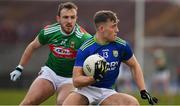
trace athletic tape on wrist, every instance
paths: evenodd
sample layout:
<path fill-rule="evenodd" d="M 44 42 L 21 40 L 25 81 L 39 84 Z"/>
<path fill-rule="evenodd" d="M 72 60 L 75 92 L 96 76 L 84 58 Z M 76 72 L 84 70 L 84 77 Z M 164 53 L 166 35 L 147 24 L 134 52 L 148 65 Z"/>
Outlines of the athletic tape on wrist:
<path fill-rule="evenodd" d="M 17 67 L 23 70 L 25 68 L 21 65 L 18 65 Z"/>
<path fill-rule="evenodd" d="M 19 65 L 16 67 L 16 70 L 20 71 L 21 73 L 23 69 L 23 66 Z"/>

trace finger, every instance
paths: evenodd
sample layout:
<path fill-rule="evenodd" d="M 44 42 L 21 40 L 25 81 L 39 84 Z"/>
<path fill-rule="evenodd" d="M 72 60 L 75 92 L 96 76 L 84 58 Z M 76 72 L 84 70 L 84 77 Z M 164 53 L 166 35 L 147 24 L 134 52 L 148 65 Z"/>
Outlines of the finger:
<path fill-rule="evenodd" d="M 101 61 L 98 61 L 98 69 L 99 69 L 103 68 L 102 67 Z M 100 71 L 101 71 L 102 70 L 100 70 Z"/>
<path fill-rule="evenodd" d="M 16 75 L 17 74 L 13 75 L 13 79 L 11 80 L 16 81 L 17 77 Z"/>
<path fill-rule="evenodd" d="M 153 98 L 148 98 L 149 104 L 154 105 L 154 103 L 152 99 Z"/>
<path fill-rule="evenodd" d="M 106 73 L 107 69 L 107 64 L 105 64 L 105 68 L 104 70 Z"/>
<path fill-rule="evenodd" d="M 103 65 L 103 61 L 98 62 L 100 63 L 100 68 L 101 70 L 100 69 L 101 73 L 102 73 L 104 69 Z"/>
<path fill-rule="evenodd" d="M 107 70 L 109 65 L 108 65 L 106 61 L 106 70 Z"/>
<path fill-rule="evenodd" d="M 98 62 L 96 62 L 95 65 L 95 70 L 98 69 Z"/>
<path fill-rule="evenodd" d="M 103 74 L 105 69 L 104 65 L 104 61 L 101 61 L 101 71 Z"/>
<path fill-rule="evenodd" d="M 155 104 L 151 101 L 150 100 L 149 104 L 153 105 Z"/>
<path fill-rule="evenodd" d="M 14 75 L 11 73 L 10 74 L 10 79 L 13 80 Z"/>
<path fill-rule="evenodd" d="M 152 98 L 155 103 L 158 103 L 158 99 L 155 97 Z"/>
<path fill-rule="evenodd" d="M 103 62 L 103 66 L 104 68 L 103 72 L 105 73 L 107 69 L 107 64 L 104 60 Z"/>

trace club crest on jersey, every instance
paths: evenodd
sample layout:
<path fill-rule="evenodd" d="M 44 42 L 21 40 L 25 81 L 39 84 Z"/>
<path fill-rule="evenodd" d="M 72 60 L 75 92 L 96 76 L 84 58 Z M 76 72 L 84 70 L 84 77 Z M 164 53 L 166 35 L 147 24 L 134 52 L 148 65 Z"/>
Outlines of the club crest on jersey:
<path fill-rule="evenodd" d="M 118 51 L 117 50 L 113 50 L 113 55 L 114 57 L 118 57 Z"/>

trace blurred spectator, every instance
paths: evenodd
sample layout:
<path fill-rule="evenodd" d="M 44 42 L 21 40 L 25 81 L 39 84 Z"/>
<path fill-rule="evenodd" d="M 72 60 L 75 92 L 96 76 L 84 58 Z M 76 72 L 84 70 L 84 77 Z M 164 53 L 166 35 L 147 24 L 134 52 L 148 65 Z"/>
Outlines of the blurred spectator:
<path fill-rule="evenodd" d="M 178 67 L 176 71 L 177 71 L 177 83 L 178 91 L 180 94 L 180 67 Z"/>
<path fill-rule="evenodd" d="M 14 22 L 10 21 L 5 21 L 1 23 L 0 26 L 0 42 L 3 43 L 12 43 L 12 44 L 18 41 L 16 40 L 18 39 L 17 36 L 17 32 L 14 26 L 15 26 Z"/>
<path fill-rule="evenodd" d="M 167 63 L 165 53 L 162 49 L 156 49 L 154 52 L 154 58 L 155 68 L 155 72 L 153 73 L 152 82 L 152 90 L 157 93 L 163 93 L 168 94 L 169 90 L 170 76 L 170 71 L 167 66 Z"/>
<path fill-rule="evenodd" d="M 127 92 L 131 92 L 133 87 L 133 83 L 131 82 L 133 82 L 130 69 L 126 64 L 122 63 L 121 62 L 120 70 L 119 68 L 120 72 L 116 83 L 115 90 L 116 88 L 116 91 L 120 92 L 124 91 Z"/>

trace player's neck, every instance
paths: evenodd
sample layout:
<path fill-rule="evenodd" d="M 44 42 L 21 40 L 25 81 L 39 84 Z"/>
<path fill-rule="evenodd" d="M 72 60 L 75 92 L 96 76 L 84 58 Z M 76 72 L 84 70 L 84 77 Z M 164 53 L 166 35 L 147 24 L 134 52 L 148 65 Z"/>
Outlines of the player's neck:
<path fill-rule="evenodd" d="M 105 45 L 109 43 L 109 42 L 102 38 L 103 35 L 100 33 L 96 32 L 94 39 L 95 39 L 96 43 L 100 44 L 101 45 Z"/>
<path fill-rule="evenodd" d="M 73 32 L 74 34 L 75 29 L 75 25 L 71 32 L 68 33 L 64 31 L 64 30 L 60 25 L 60 30 L 63 35 L 68 36 L 72 35 Z"/>

